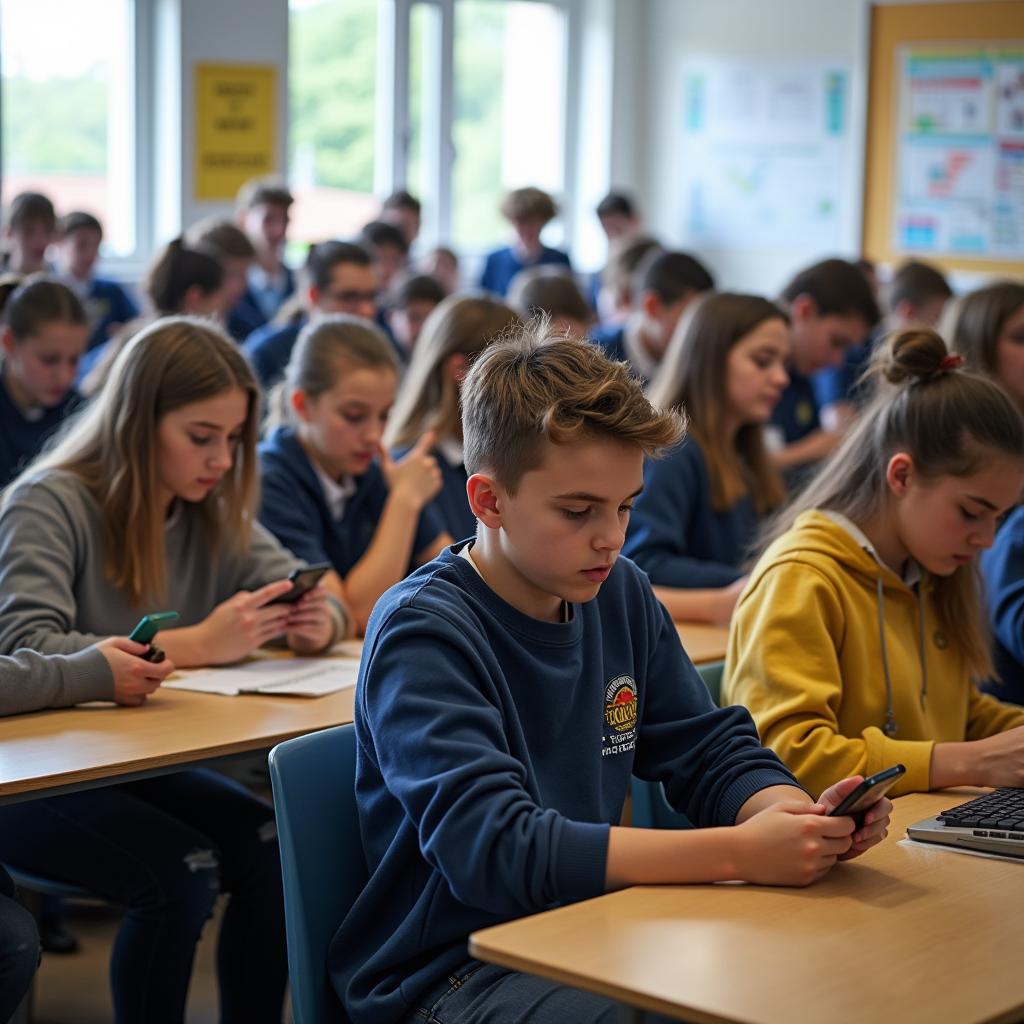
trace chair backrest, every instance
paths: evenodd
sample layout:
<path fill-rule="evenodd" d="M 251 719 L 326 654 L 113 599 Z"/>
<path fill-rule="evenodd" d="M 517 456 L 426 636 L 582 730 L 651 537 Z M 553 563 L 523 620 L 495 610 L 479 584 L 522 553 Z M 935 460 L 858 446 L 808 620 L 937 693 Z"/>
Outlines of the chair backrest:
<path fill-rule="evenodd" d="M 721 702 L 721 690 L 725 661 L 720 661 L 696 666 L 714 703 L 720 706 Z"/>
<path fill-rule="evenodd" d="M 367 872 L 361 845 L 354 786 L 355 772 L 355 730 L 350 724 L 288 740 L 271 749 L 269 760 L 282 864 L 288 956 L 294 1024 L 346 1024 L 347 1019 L 327 974 L 328 948 L 336 930 L 366 882 Z"/>

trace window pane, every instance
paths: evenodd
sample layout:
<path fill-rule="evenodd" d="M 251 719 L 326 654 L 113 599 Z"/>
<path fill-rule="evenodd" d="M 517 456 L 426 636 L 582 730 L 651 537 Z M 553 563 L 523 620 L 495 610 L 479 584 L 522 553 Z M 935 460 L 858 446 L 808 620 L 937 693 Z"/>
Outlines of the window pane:
<path fill-rule="evenodd" d="M 501 243 L 509 231 L 497 210 L 503 193 L 511 188 L 534 185 L 560 196 L 563 186 L 565 47 L 565 14 L 559 7 L 533 2 L 498 3 L 491 0 L 457 0 L 455 23 L 455 111 L 453 129 L 456 158 L 453 173 L 454 242 L 461 250 L 480 251 Z"/>
<path fill-rule="evenodd" d="M 374 195 L 374 135 L 377 51 L 377 0 L 290 0 L 290 55 L 289 68 L 290 136 L 289 175 L 296 202 L 292 212 L 291 241 L 313 243 L 331 237 L 343 238 L 355 234 L 378 211 Z"/>
<path fill-rule="evenodd" d="M 95 214 L 105 226 L 105 251 L 123 256 L 134 250 L 134 192 L 133 188 L 131 56 L 132 46 L 131 0 L 0 0 L 0 73 L 2 77 L 2 109 L 0 115 L 2 138 L 2 202 L 6 205 L 15 194 L 28 190 L 45 192 L 61 214 L 78 208 Z"/>

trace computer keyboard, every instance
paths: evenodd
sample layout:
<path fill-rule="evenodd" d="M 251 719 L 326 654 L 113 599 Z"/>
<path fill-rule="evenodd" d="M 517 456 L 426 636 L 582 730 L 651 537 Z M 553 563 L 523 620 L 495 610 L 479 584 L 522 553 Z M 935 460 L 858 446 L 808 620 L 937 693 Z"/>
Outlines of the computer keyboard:
<path fill-rule="evenodd" d="M 1021 833 L 1020 839 L 1024 840 L 1024 788 L 1003 788 L 979 797 L 942 812 L 937 816 L 946 826 L 977 829 L 999 829 L 1009 833 Z"/>

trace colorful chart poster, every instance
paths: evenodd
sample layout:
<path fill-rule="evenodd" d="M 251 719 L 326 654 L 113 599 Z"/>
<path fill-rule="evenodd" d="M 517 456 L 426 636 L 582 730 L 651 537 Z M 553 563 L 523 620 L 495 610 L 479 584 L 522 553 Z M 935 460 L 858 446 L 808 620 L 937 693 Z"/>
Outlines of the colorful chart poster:
<path fill-rule="evenodd" d="M 725 64 L 701 61 L 690 66 L 685 81 L 682 178 L 684 235 L 695 243 L 773 247 L 805 244 L 825 250 L 841 246 L 855 162 L 849 145 L 848 76 L 844 69 L 820 60 L 798 65 L 766 63 Z"/>
<path fill-rule="evenodd" d="M 906 253 L 968 256 L 985 259 L 1024 258 L 1024 43 L 989 47 L 978 45 L 944 49 L 909 47 L 900 51 L 900 103 L 897 132 L 898 169 L 893 231 L 895 248 Z"/>
<path fill-rule="evenodd" d="M 272 65 L 228 65 L 200 63 L 195 65 L 195 154 L 194 193 L 197 200 L 233 200 L 240 186 L 249 178 L 273 173 L 276 162 L 275 146 L 276 68 Z"/>

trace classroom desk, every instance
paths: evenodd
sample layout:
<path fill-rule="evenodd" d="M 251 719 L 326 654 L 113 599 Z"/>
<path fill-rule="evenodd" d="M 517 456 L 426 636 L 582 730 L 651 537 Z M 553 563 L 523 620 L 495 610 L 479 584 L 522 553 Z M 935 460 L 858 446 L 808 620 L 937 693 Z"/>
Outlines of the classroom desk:
<path fill-rule="evenodd" d="M 1024 972 L 1019 968 L 1024 941 L 1024 864 L 986 859 L 936 848 L 899 846 L 907 824 L 968 799 L 973 791 L 950 791 L 943 794 L 917 794 L 897 799 L 889 839 L 861 859 L 841 866 L 809 889 L 778 889 L 743 885 L 636 887 L 478 932 L 470 938 L 470 952 L 476 957 L 609 996 L 628 1005 L 706 1024 L 802 1024 L 806 1022 L 898 1022 L 902 1024 L 990 1024 L 1024 1020 Z"/>
<path fill-rule="evenodd" d="M 696 623 L 676 622 L 676 628 L 682 643 L 692 662 L 697 665 L 719 661 L 725 658 L 730 628 Z"/>

